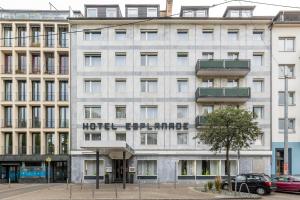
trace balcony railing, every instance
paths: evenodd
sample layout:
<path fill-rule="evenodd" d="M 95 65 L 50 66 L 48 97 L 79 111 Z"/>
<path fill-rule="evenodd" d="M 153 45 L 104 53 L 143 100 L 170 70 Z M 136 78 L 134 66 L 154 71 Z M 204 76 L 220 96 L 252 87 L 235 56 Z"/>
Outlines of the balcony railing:
<path fill-rule="evenodd" d="M 36 145 L 32 146 L 32 154 L 35 155 L 40 154 L 41 151 L 40 146 L 41 145 Z"/>
<path fill-rule="evenodd" d="M 59 128 L 69 128 L 69 120 L 60 120 L 59 123 Z"/>
<path fill-rule="evenodd" d="M 17 74 L 26 74 L 27 69 L 25 69 L 27 68 L 23 66 L 21 67 L 22 66 L 17 66 L 15 72 Z"/>
<path fill-rule="evenodd" d="M 18 128 L 27 128 L 27 120 L 23 119 L 25 120 L 17 120 L 17 125 L 16 123 L 17 127 Z"/>
<path fill-rule="evenodd" d="M 234 87 L 232 88 L 198 88 L 196 92 L 196 101 L 199 102 L 209 101 L 216 102 L 243 102 L 250 98 L 250 88 L 246 87 Z"/>
<path fill-rule="evenodd" d="M 2 120 L 1 123 L 1 127 L 4 128 L 12 128 L 12 120 L 8 119 L 4 119 L 6 120 Z"/>
<path fill-rule="evenodd" d="M 55 148 L 53 143 L 50 147 L 49 143 L 47 147 L 46 145 L 46 154 L 53 155 L 55 152 Z"/>
<path fill-rule="evenodd" d="M 69 72 L 68 68 L 64 67 L 59 67 L 59 74 L 62 75 L 68 75 L 69 73 Z"/>
<path fill-rule="evenodd" d="M 31 70 L 31 74 L 40 74 L 41 72 L 41 71 L 40 67 L 36 66 L 33 66 Z"/>
<path fill-rule="evenodd" d="M 250 60 L 227 60 L 221 59 L 217 60 L 215 59 L 207 60 L 203 60 L 201 59 L 197 61 L 196 66 L 196 74 L 199 76 L 245 76 L 250 70 Z"/>
<path fill-rule="evenodd" d="M 26 155 L 26 146 L 19 146 L 18 149 L 18 154 L 21 155 Z"/>
<path fill-rule="evenodd" d="M 199 116 L 197 116 L 195 121 L 196 127 L 197 128 L 201 127 L 201 126 L 205 125 L 206 122 L 207 124 L 207 117 L 203 115 Z"/>
<path fill-rule="evenodd" d="M 31 96 L 31 100 L 34 101 L 40 101 L 40 94 L 38 93 L 32 93 Z"/>
<path fill-rule="evenodd" d="M 6 145 L 2 147 L 3 149 L 3 153 L 6 155 L 11 155 L 13 151 L 13 146 L 11 145 Z"/>
<path fill-rule="evenodd" d="M 45 95 L 45 101 L 54 101 L 55 99 L 55 92 L 46 92 Z"/>
<path fill-rule="evenodd" d="M 3 97 L 2 100 L 5 101 L 12 101 L 12 92 L 8 91 L 3 93 Z"/>
<path fill-rule="evenodd" d="M 64 154 L 62 155 L 67 154 L 68 154 L 68 145 L 66 144 L 60 144 L 59 154 Z"/>
<path fill-rule="evenodd" d="M 55 70 L 54 66 L 45 66 L 44 69 L 44 74 L 55 74 Z"/>
<path fill-rule="evenodd" d="M 55 120 L 48 120 L 44 121 L 47 122 L 45 124 L 45 128 L 55 128 Z"/>
<path fill-rule="evenodd" d="M 2 65 L 1 68 L 1 74 L 12 74 L 12 66 L 10 65 Z"/>
<path fill-rule="evenodd" d="M 21 92 L 17 93 L 17 101 L 26 101 L 27 97 L 26 92 Z"/>
<path fill-rule="evenodd" d="M 60 93 L 59 96 L 59 101 L 68 101 L 68 93 Z"/>

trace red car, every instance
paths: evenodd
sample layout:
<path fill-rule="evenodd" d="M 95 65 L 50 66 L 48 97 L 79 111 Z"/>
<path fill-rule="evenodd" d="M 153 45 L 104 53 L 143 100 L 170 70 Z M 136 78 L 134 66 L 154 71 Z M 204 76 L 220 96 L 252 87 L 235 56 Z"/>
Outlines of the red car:
<path fill-rule="evenodd" d="M 298 178 L 291 176 L 280 176 L 273 179 L 274 183 L 274 184 L 276 187 L 276 191 L 296 192 L 300 192 L 300 178 Z"/>

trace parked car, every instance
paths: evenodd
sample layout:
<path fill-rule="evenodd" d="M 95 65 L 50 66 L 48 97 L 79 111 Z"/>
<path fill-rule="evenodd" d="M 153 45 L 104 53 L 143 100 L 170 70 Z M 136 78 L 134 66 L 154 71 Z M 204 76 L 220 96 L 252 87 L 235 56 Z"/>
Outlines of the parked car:
<path fill-rule="evenodd" d="M 231 180 L 232 188 L 232 190 L 235 190 L 235 179 L 237 184 L 236 186 L 237 190 L 237 191 L 246 192 L 248 192 L 248 188 L 250 193 L 256 193 L 260 195 L 269 194 L 270 194 L 273 189 L 271 179 L 268 175 L 264 174 L 257 174 L 251 173 L 249 174 L 244 174 L 238 175 Z M 227 190 L 229 185 L 227 180 L 226 180 L 222 182 L 222 189 Z"/>
<path fill-rule="evenodd" d="M 300 192 L 300 178 L 299 178 L 292 176 L 280 176 L 273 179 L 273 183 L 276 187 L 276 191 L 294 192 Z"/>

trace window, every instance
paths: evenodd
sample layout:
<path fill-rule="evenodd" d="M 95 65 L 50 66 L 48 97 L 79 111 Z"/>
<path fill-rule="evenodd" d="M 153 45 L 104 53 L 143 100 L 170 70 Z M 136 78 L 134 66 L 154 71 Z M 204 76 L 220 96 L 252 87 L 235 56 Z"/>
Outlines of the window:
<path fill-rule="evenodd" d="M 289 118 L 288 121 L 288 132 L 295 132 L 295 119 L 293 118 Z M 283 132 L 284 130 L 284 119 L 280 118 L 279 121 L 279 132 Z"/>
<path fill-rule="evenodd" d="M 90 140 L 95 141 L 101 141 L 101 133 L 85 133 L 84 136 L 85 141 L 92 141 Z"/>
<path fill-rule="evenodd" d="M 237 52 L 228 52 L 228 59 L 233 60 L 238 60 L 239 58 L 239 53 Z"/>
<path fill-rule="evenodd" d="M 230 17 L 240 17 L 240 11 L 238 10 L 231 10 L 230 15 Z"/>
<path fill-rule="evenodd" d="M 157 53 L 141 53 L 141 66 L 156 66 L 158 63 L 158 58 Z"/>
<path fill-rule="evenodd" d="M 194 161 L 192 160 L 180 160 L 178 163 L 178 171 L 180 176 L 190 176 L 194 175 Z"/>
<path fill-rule="evenodd" d="M 110 18 L 114 18 L 117 17 L 117 9 L 115 8 L 106 8 L 106 17 Z"/>
<path fill-rule="evenodd" d="M 127 8 L 127 17 L 138 17 L 138 8 Z"/>
<path fill-rule="evenodd" d="M 228 79 L 227 81 L 227 85 L 225 86 L 230 87 L 238 87 L 239 85 L 239 80 L 237 79 Z"/>
<path fill-rule="evenodd" d="M 241 17 L 251 17 L 251 15 L 252 15 L 250 10 L 242 10 L 241 13 Z"/>
<path fill-rule="evenodd" d="M 207 13 L 206 10 L 196 10 L 195 14 L 197 18 L 198 17 L 207 17 Z"/>
<path fill-rule="evenodd" d="M 254 66 L 258 67 L 263 66 L 264 62 L 263 61 L 263 53 L 253 53 L 253 66 Z"/>
<path fill-rule="evenodd" d="M 126 141 L 126 133 L 116 133 L 116 141 Z"/>
<path fill-rule="evenodd" d="M 116 118 L 119 119 L 125 119 L 126 117 L 126 106 L 117 106 L 115 107 L 116 113 Z"/>
<path fill-rule="evenodd" d="M 188 80 L 184 79 L 178 79 L 177 82 L 177 92 L 180 93 L 184 93 L 188 92 Z"/>
<path fill-rule="evenodd" d="M 228 30 L 228 40 L 234 41 L 238 40 L 238 36 L 239 30 Z"/>
<path fill-rule="evenodd" d="M 253 30 L 253 40 L 259 41 L 263 40 L 264 36 L 264 30 Z"/>
<path fill-rule="evenodd" d="M 213 79 L 202 79 L 201 86 L 202 87 L 208 88 L 209 87 L 213 87 L 214 81 Z"/>
<path fill-rule="evenodd" d="M 157 91 L 158 86 L 157 81 L 158 80 L 141 80 L 141 92 L 150 93 L 156 93 Z"/>
<path fill-rule="evenodd" d="M 192 10 L 183 10 L 183 17 L 194 17 L 194 11 Z"/>
<path fill-rule="evenodd" d="M 138 160 L 137 163 L 137 170 L 138 176 L 157 176 L 157 161 L 155 160 Z"/>
<path fill-rule="evenodd" d="M 253 82 L 252 86 L 253 84 L 253 91 L 256 92 L 264 92 L 264 80 L 256 79 L 254 79 Z"/>
<path fill-rule="evenodd" d="M 157 17 L 157 8 L 147 8 L 147 17 Z"/>
<path fill-rule="evenodd" d="M 149 132 L 145 133 L 141 133 L 141 145 L 157 145 L 157 133 Z"/>
<path fill-rule="evenodd" d="M 188 65 L 188 60 L 189 62 L 188 57 L 188 53 L 186 52 L 178 52 L 177 55 L 177 64 L 180 66 L 184 66 Z"/>
<path fill-rule="evenodd" d="M 92 67 L 101 66 L 101 54 L 96 54 L 94 55 L 85 55 L 85 66 L 88 67 Z"/>
<path fill-rule="evenodd" d="M 126 38 L 126 30 L 124 29 L 117 29 L 119 30 L 115 30 L 115 39 L 118 40 L 125 40 Z"/>
<path fill-rule="evenodd" d="M 188 30 L 186 29 L 178 29 L 177 32 L 177 39 L 181 41 L 183 40 L 184 41 L 189 39 Z"/>
<path fill-rule="evenodd" d="M 295 37 L 279 37 L 279 51 L 290 52 L 291 52 L 295 51 Z"/>
<path fill-rule="evenodd" d="M 184 105 L 179 105 L 181 106 L 177 106 L 177 119 L 187 119 L 188 117 L 188 106 Z"/>
<path fill-rule="evenodd" d="M 204 105 L 206 106 L 202 106 L 201 113 L 202 116 L 204 116 L 208 114 L 213 112 L 214 108 L 214 106 L 212 105 Z"/>
<path fill-rule="evenodd" d="M 253 117 L 255 117 L 257 119 L 263 119 L 264 117 L 264 107 L 262 106 L 253 106 Z"/>
<path fill-rule="evenodd" d="M 101 38 L 101 32 L 99 31 L 85 31 L 84 34 L 84 40 L 94 41 L 96 40 L 100 40 Z"/>
<path fill-rule="evenodd" d="M 84 175 L 87 176 L 94 176 L 95 178 L 96 172 L 96 160 L 84 160 Z M 103 160 L 99 160 L 99 176 L 104 176 L 105 169 L 105 165 Z"/>
<path fill-rule="evenodd" d="M 288 78 L 291 78 L 295 76 L 294 72 L 295 66 L 296 65 L 288 65 L 284 64 L 286 65 L 279 65 L 279 78 L 284 78 L 285 76 L 286 74 Z"/>
<path fill-rule="evenodd" d="M 203 39 L 206 40 L 213 40 L 214 30 L 212 29 L 203 29 L 202 31 Z"/>
<path fill-rule="evenodd" d="M 158 38 L 158 31 L 155 29 L 151 29 L 153 30 L 141 30 L 141 40 L 157 40 Z"/>
<path fill-rule="evenodd" d="M 289 91 L 288 94 L 288 105 L 293 106 L 291 105 L 295 105 L 295 92 Z M 283 106 L 285 102 L 285 95 L 284 91 L 280 91 L 278 94 L 279 100 L 279 105 Z"/>
<path fill-rule="evenodd" d="M 115 92 L 122 92 L 122 93 L 126 92 L 126 80 L 120 79 L 116 79 L 115 82 Z"/>
<path fill-rule="evenodd" d="M 87 17 L 97 17 L 97 8 L 87 8 Z"/>
<path fill-rule="evenodd" d="M 141 106 L 140 109 L 140 115 L 141 119 L 146 120 L 152 120 L 157 119 L 158 115 L 158 110 L 157 106 Z"/>
<path fill-rule="evenodd" d="M 101 81 L 99 80 L 85 80 L 84 83 L 84 92 L 87 93 L 100 93 L 101 91 Z"/>
<path fill-rule="evenodd" d="M 126 53 L 124 52 L 116 52 L 115 55 L 115 62 L 116 66 L 122 66 L 126 65 Z"/>
<path fill-rule="evenodd" d="M 180 145 L 184 145 L 188 144 L 188 133 L 177 133 L 177 144 Z"/>
<path fill-rule="evenodd" d="M 88 119 L 97 118 L 101 118 L 101 106 L 85 106 L 84 109 L 85 118 Z"/>
<path fill-rule="evenodd" d="M 202 55 L 202 59 L 206 59 L 209 60 L 214 59 L 214 53 L 212 52 L 203 52 Z"/>

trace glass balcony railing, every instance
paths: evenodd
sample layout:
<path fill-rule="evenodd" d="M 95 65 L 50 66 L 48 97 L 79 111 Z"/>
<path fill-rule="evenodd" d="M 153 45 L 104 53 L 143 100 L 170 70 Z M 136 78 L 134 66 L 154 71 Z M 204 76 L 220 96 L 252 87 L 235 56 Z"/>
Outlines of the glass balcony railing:
<path fill-rule="evenodd" d="M 250 98 L 250 88 L 246 87 L 241 87 L 223 88 L 205 88 L 201 87 L 197 89 L 196 94 L 196 100 L 208 98 L 211 100 L 211 98 L 215 99 L 215 100 L 219 99 L 224 100 L 224 98 L 235 99 L 246 99 Z"/>
<path fill-rule="evenodd" d="M 196 128 L 201 126 L 205 125 L 206 122 L 207 124 L 207 120 L 206 116 L 202 115 L 201 116 L 197 116 L 195 121 L 196 127 Z"/>

